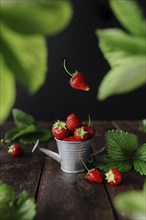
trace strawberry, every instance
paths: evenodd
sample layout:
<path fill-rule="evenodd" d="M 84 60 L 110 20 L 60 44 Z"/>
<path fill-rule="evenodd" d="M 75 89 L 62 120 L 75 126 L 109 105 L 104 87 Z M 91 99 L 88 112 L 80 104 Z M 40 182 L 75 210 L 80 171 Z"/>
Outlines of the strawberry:
<path fill-rule="evenodd" d="M 80 128 L 75 129 L 74 134 L 75 139 L 78 141 L 84 141 L 88 139 L 88 132 L 85 131 L 83 127 L 78 127 Z"/>
<path fill-rule="evenodd" d="M 75 114 L 71 114 L 67 117 L 66 124 L 67 128 L 71 131 L 73 131 L 77 128 L 81 126 L 81 121 Z"/>
<path fill-rule="evenodd" d="M 88 117 L 89 119 L 88 124 L 84 124 L 82 125 L 84 129 L 84 130 L 88 132 L 88 138 L 91 138 L 95 135 L 96 131 L 95 126 L 94 128 L 91 124 L 91 120 L 89 115 Z"/>
<path fill-rule="evenodd" d="M 15 145 L 11 145 L 9 148 L 8 153 L 9 153 L 13 156 L 17 156 L 23 154 L 24 152 L 24 151 L 19 145 L 13 144 Z"/>
<path fill-rule="evenodd" d="M 111 185 L 116 185 L 120 183 L 122 179 L 122 175 L 120 171 L 119 171 L 114 168 L 111 168 L 105 173 L 107 182 Z"/>
<path fill-rule="evenodd" d="M 85 91 L 89 91 L 90 89 L 88 83 L 87 83 L 83 74 L 77 71 L 75 71 L 75 72 L 71 74 L 67 69 L 65 64 L 66 60 L 64 60 L 64 68 L 67 73 L 71 76 L 70 83 L 70 84 L 72 88 L 81 90 Z"/>
<path fill-rule="evenodd" d="M 70 136 L 68 137 L 63 139 L 63 141 L 73 142 L 77 141 L 76 140 L 74 136 Z"/>
<path fill-rule="evenodd" d="M 87 179 L 91 182 L 103 183 L 101 182 L 103 182 L 103 178 L 101 174 L 98 169 L 92 168 L 94 169 L 88 170 L 88 172 L 85 177 Z"/>
<path fill-rule="evenodd" d="M 66 123 L 64 121 L 56 120 L 58 121 L 54 123 L 52 127 L 52 133 L 54 137 L 60 140 L 61 140 L 69 136 L 69 131 L 66 126 Z"/>

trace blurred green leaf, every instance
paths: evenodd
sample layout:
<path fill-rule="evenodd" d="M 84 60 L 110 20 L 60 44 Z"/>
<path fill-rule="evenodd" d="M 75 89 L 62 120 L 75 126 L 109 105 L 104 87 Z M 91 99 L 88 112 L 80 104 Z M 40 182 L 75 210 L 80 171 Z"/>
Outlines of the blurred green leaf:
<path fill-rule="evenodd" d="M 0 122 L 3 122 L 8 116 L 10 111 L 14 104 L 16 94 L 15 87 L 15 82 L 14 77 L 11 71 L 7 66 L 5 60 L 5 59 L 1 53 L 0 54 Z"/>
<path fill-rule="evenodd" d="M 36 0 L 29 2 L 22 1 L 18 0 L 20 1 L 14 1 L 10 2 L 1 4 L 1 19 L 9 26 L 15 30 L 19 32 L 33 34 L 37 34 L 50 35 L 58 33 L 60 31 L 67 26 L 72 16 L 72 8 L 70 3 L 68 0 L 54 1 L 47 0 L 45 1 L 36 1 Z"/>
<path fill-rule="evenodd" d="M 120 195 L 116 196 L 115 200 L 114 201 L 114 205 L 118 212 L 121 213 L 125 214 L 128 218 L 133 220 L 137 220 L 139 219 L 144 220 L 146 216 L 146 183 L 145 181 L 144 189 L 140 191 L 141 190 L 137 191 L 135 190 L 128 192 L 126 192 Z"/>
<path fill-rule="evenodd" d="M 2 48 L 3 56 L 5 57 L 6 63 L 8 68 L 10 68 L 12 73 L 15 77 L 17 79 L 27 88 L 29 92 L 34 93 L 39 89 L 41 85 L 45 82 L 45 78 L 47 66 L 47 52 L 46 43 L 44 37 L 40 35 L 23 35 L 14 31 L 6 26 L 7 25 L 1 24 L 1 29 L 3 34 L 1 36 Z"/>
<path fill-rule="evenodd" d="M 138 2 L 134 0 L 126 1 L 127 0 L 123 1 L 115 0 L 110 0 L 110 4 L 112 9 L 116 16 L 116 17 L 127 30 L 132 34 L 136 35 L 145 36 L 146 30 L 146 23 L 144 19 L 144 16 L 142 11 L 139 7 Z"/>
<path fill-rule="evenodd" d="M 48 59 L 46 43 L 44 35 L 49 36 L 55 34 L 59 32 L 67 26 L 71 19 L 72 15 L 72 6 L 68 0 L 56 1 L 40 1 L 36 0 L 30 1 L 24 1 L 18 0 L 14 1 L 8 0 L 10 1 L 4 0 L 6 1 L 1 1 L 0 14 L 1 12 L 0 23 L 1 30 L 0 35 L 1 49 L 3 57 L 5 57 L 0 60 L 4 59 L 5 61 L 1 68 L 3 84 L 3 87 L 0 91 L 1 109 L 0 122 L 3 122 L 8 116 L 13 104 L 15 100 L 15 95 L 14 80 L 18 80 L 28 91 L 29 93 L 33 94 L 37 92 L 44 83 L 46 78 L 47 66 Z M 6 89 L 8 87 L 10 88 L 4 93 L 4 85 Z M 4 102 L 2 101 L 7 100 Z"/>
<path fill-rule="evenodd" d="M 117 17 L 126 27 L 130 29 L 130 31 L 136 35 L 131 35 L 117 28 L 112 28 L 101 30 L 96 31 L 99 41 L 99 46 L 105 58 L 111 66 L 111 70 L 105 75 L 99 87 L 97 98 L 100 100 L 103 100 L 109 97 L 109 96 L 121 94 L 130 92 L 143 86 L 146 82 L 145 71 L 146 49 L 145 43 L 146 27 L 144 24 L 145 22 L 141 10 L 137 5 L 135 1 L 123 1 L 111 0 L 111 6 Z"/>
<path fill-rule="evenodd" d="M 121 65 L 118 66 L 118 65 L 110 70 L 105 76 L 102 81 L 99 87 L 98 94 L 98 98 L 99 100 L 103 100 L 108 97 L 112 95 L 118 95 L 116 94 L 126 93 L 138 88 L 144 85 L 146 81 L 145 72 L 145 57 L 141 56 L 130 56 L 126 59 L 124 59 Z"/>

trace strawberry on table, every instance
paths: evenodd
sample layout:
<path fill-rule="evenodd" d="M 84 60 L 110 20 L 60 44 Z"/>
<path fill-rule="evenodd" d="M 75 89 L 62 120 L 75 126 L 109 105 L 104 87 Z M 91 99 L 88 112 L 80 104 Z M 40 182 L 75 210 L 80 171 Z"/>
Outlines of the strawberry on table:
<path fill-rule="evenodd" d="M 120 171 L 119 171 L 114 168 L 110 168 L 105 174 L 106 175 L 106 179 L 108 183 L 108 184 L 112 185 L 116 185 L 120 183 L 122 179 L 122 175 Z"/>
<path fill-rule="evenodd" d="M 70 133 L 67 127 L 66 126 L 66 122 L 58 120 L 53 124 L 52 129 L 52 133 L 54 137 L 60 140 L 61 140 L 69 136 L 69 132 Z"/>
<path fill-rule="evenodd" d="M 19 145 L 15 144 L 13 146 L 12 144 L 9 148 L 8 153 L 13 156 L 18 156 L 24 153 L 24 151 Z"/>
<path fill-rule="evenodd" d="M 87 173 L 85 178 L 89 180 L 90 182 L 94 182 L 101 183 L 103 182 L 103 178 L 99 170 L 95 168 L 92 169 L 87 171 L 89 172 Z"/>
<path fill-rule="evenodd" d="M 81 90 L 85 91 L 89 91 L 90 89 L 88 83 L 87 83 L 83 74 L 77 71 L 75 71 L 75 72 L 71 74 L 67 69 L 65 64 L 66 60 L 64 60 L 64 68 L 67 73 L 71 76 L 70 83 L 70 84 L 72 88 Z"/>
<path fill-rule="evenodd" d="M 79 117 L 75 114 L 71 114 L 67 117 L 66 124 L 67 128 L 71 131 L 73 131 L 77 128 L 81 126 L 81 122 L 80 118 L 77 118 Z"/>
<path fill-rule="evenodd" d="M 75 129 L 74 134 L 75 139 L 78 141 L 84 141 L 88 139 L 88 132 L 83 129 L 85 128 L 81 127 L 78 127 L 80 128 Z"/>
<path fill-rule="evenodd" d="M 82 125 L 84 129 L 84 130 L 88 132 L 88 137 L 91 138 L 95 135 L 96 131 L 95 127 L 92 126 L 90 116 L 88 116 L 89 119 L 88 124 L 84 124 Z"/>

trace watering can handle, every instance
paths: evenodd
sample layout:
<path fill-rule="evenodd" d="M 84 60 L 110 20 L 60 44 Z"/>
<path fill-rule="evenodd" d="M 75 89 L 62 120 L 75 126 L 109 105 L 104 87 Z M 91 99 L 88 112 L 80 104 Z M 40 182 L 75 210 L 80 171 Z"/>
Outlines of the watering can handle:
<path fill-rule="evenodd" d="M 90 155 L 87 160 L 88 162 L 92 163 L 94 159 L 93 156 L 94 156 L 102 152 L 106 149 L 106 146 L 104 146 L 99 150 L 98 150 L 95 152 L 91 154 Z M 93 140 L 97 138 L 102 138 L 100 139 L 104 140 L 102 136 L 100 135 L 95 135 L 97 136 L 93 137 Z"/>

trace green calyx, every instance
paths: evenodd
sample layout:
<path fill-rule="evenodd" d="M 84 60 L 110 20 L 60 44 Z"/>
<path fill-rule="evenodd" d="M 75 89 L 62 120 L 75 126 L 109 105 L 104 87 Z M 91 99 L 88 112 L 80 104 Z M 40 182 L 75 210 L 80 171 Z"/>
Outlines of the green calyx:
<path fill-rule="evenodd" d="M 83 127 L 79 127 L 81 128 L 77 128 L 76 131 L 77 136 L 81 137 L 81 138 L 85 137 L 83 136 L 89 132 L 86 132 Z"/>
<path fill-rule="evenodd" d="M 53 127 L 58 129 L 59 130 L 63 129 L 67 129 L 66 124 L 66 122 L 58 120 L 57 119 L 57 123 L 56 121 L 54 125 L 53 126 Z"/>

